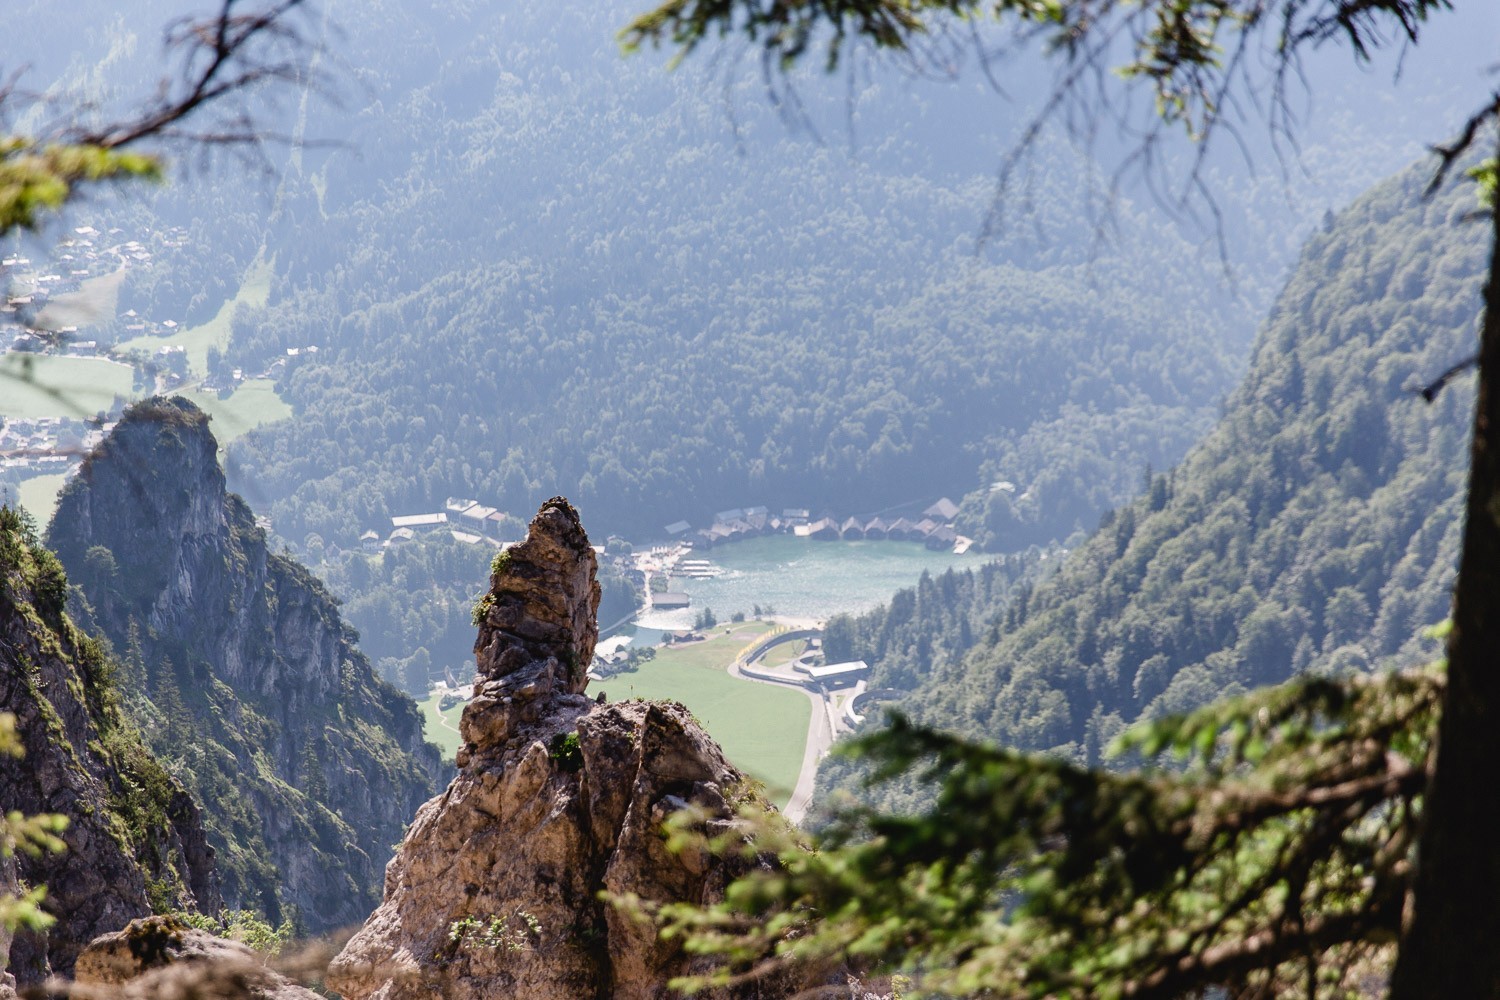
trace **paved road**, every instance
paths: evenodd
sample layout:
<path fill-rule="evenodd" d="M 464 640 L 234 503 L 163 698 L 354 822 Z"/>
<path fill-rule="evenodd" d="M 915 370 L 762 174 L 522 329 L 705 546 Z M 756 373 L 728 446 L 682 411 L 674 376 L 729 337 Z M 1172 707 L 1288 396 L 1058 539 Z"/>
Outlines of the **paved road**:
<path fill-rule="evenodd" d="M 783 683 L 749 676 L 742 673 L 736 660 L 729 668 L 730 675 L 746 681 L 795 688 L 807 696 L 812 703 L 812 708 L 803 761 L 798 780 L 783 814 L 794 823 L 800 823 L 806 815 L 813 796 L 815 779 L 819 761 L 833 744 L 834 736 L 830 715 L 831 703 L 825 695 L 806 689 L 799 684 Z"/>

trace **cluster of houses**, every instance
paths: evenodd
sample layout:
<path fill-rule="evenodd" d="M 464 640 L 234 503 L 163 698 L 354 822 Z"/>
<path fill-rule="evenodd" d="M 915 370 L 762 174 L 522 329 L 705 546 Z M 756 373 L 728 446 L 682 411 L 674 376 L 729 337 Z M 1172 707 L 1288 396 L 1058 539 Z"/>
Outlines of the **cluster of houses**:
<path fill-rule="evenodd" d="M 151 246 L 135 239 L 123 240 L 124 231 L 115 227 L 104 233 L 88 225 L 75 228 L 71 236 L 60 242 L 49 260 L 40 266 L 18 253 L 0 258 L 0 272 L 4 273 L 5 291 L 0 301 L 0 326 L 4 328 L 6 349 L 41 353 L 54 345 L 48 340 L 37 336 L 30 330 L 36 316 L 54 297 L 80 290 L 82 281 L 130 267 L 150 266 L 154 249 L 182 247 L 188 237 L 185 229 L 175 227 L 148 233 Z M 121 317 L 124 332 L 128 337 L 152 333 L 170 334 L 178 327 L 176 321 L 151 322 L 131 310 Z M 77 327 L 67 326 L 55 332 L 61 333 L 65 353 L 80 356 L 93 356 L 99 350 L 96 342 L 76 340 Z"/>
<path fill-rule="evenodd" d="M 110 423 L 99 426 L 75 418 L 45 417 L 30 419 L 8 419 L 0 423 L 0 469 L 17 472 L 22 479 L 34 475 L 69 471 L 77 465 L 81 457 L 98 444 L 114 425 Z"/>
<path fill-rule="evenodd" d="M 707 549 L 725 542 L 772 533 L 789 533 L 818 540 L 897 540 L 921 542 L 935 550 L 963 547 L 965 540 L 951 526 L 958 513 L 958 506 L 945 496 L 927 507 L 916 521 L 906 517 L 890 519 L 879 516 L 838 518 L 828 516 L 812 519 L 809 510 L 789 508 L 776 515 L 763 506 L 717 512 L 711 526 L 694 530 L 686 520 L 665 526 L 668 537 L 696 549 Z"/>
<path fill-rule="evenodd" d="M 106 357 L 112 343 L 81 339 L 78 326 L 68 325 L 38 331 L 39 315 L 58 296 L 81 290 L 83 281 L 131 268 L 150 267 L 158 252 L 185 246 L 189 235 L 181 226 L 147 231 L 144 240 L 123 238 L 127 235 L 120 227 L 103 232 L 91 226 L 80 226 L 52 252 L 50 259 L 39 264 L 16 252 L 0 257 L 0 353 L 12 352 L 77 357 Z M 191 372 L 184 346 L 164 343 L 151 352 L 132 352 L 130 360 L 154 377 L 157 392 L 175 389 L 201 373 Z M 261 374 L 232 368 L 206 373 L 199 386 L 206 391 L 227 391 L 250 378 L 278 378 L 301 357 L 317 355 L 317 345 L 286 348 Z M 182 329 L 174 319 L 152 320 L 132 308 L 118 315 L 112 333 L 124 339 L 153 336 L 169 337 Z"/>
<path fill-rule="evenodd" d="M 706 549 L 725 542 L 772 533 L 788 532 L 798 525 L 804 525 L 808 522 L 809 510 L 787 508 L 779 515 L 773 515 L 766 506 L 739 508 L 718 512 L 708 528 L 692 529 L 690 523 L 684 520 L 665 526 L 664 530 L 670 539 L 700 549 Z"/>
<path fill-rule="evenodd" d="M 413 541 L 417 535 L 443 531 L 448 533 L 456 540 L 470 544 L 488 543 L 498 548 L 504 545 L 503 535 L 508 515 L 499 509 L 471 499 L 451 497 L 446 500 L 442 511 L 393 516 L 391 520 L 392 530 L 385 539 L 375 530 L 367 530 L 360 537 L 362 549 L 370 554 Z"/>

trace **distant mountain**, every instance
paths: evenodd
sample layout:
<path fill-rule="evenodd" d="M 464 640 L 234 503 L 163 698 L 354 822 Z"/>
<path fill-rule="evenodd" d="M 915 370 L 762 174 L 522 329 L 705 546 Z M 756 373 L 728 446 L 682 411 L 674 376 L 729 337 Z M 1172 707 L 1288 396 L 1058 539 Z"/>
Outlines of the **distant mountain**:
<path fill-rule="evenodd" d="M 614 37 L 636 6 L 569 1 L 554 5 L 482 3 L 417 11 L 387 2 L 329 9 L 346 30 L 329 45 L 360 72 L 362 111 L 330 114 L 309 101 L 306 131 L 358 149 L 306 149 L 284 170 L 264 239 L 274 274 L 266 307 L 241 307 L 226 358 L 247 373 L 285 364 L 280 390 L 297 416 L 235 445 L 231 480 L 294 546 L 314 535 L 348 550 L 363 531 L 459 494 L 522 512 L 559 491 L 572 497 L 601 536 L 659 537 L 664 524 L 746 505 L 829 507 L 847 515 L 975 488 L 987 463 L 1025 487 L 1041 479 L 1027 537 L 1050 540 L 1128 496 L 1145 464 L 1170 465 L 1210 424 L 1216 403 L 1232 385 L 1252 332 L 1189 242 L 1142 207 L 1121 201 L 1103 245 L 1079 206 L 1088 199 L 1088 172 L 1061 142 L 1039 148 L 1030 208 L 981 247 L 974 240 L 993 193 L 994 141 L 960 142 L 982 115 L 1004 136 L 1020 115 L 973 88 L 934 88 L 875 67 L 852 98 L 859 121 L 845 121 L 845 90 L 811 80 L 805 109 L 824 139 L 796 130 L 748 83 L 726 96 L 710 72 L 621 58 Z M 162 276 L 208 268 L 187 248 L 155 269 Z M 232 194 L 215 191 L 192 208 L 233 204 Z M 125 297 L 155 316 L 145 284 Z"/>
<path fill-rule="evenodd" d="M 997 96 L 971 62 L 954 82 L 923 79 L 879 59 L 855 61 L 843 77 L 800 76 L 779 100 L 766 93 L 753 62 L 695 60 L 669 73 L 655 54 L 623 59 L 614 36 L 643 5 L 630 0 L 517 4 L 489 0 L 416 9 L 390 0 L 329 0 L 300 30 L 329 29 L 320 68 L 331 70 L 343 102 L 283 100 L 273 130 L 316 140 L 292 150 L 264 186 L 180 175 L 161 198 L 110 209 L 132 234 L 165 219 L 186 227 L 186 244 L 131 272 L 120 306 L 191 325 L 212 317 L 258 258 L 270 296 L 241 296 L 223 368 L 254 374 L 282 364 L 281 392 L 298 417 L 236 447 L 231 480 L 299 551 L 312 535 L 347 550 L 365 530 L 459 494 L 521 512 L 560 490 L 575 498 L 601 535 L 620 530 L 641 540 L 668 523 L 754 502 L 865 513 L 922 496 L 958 495 L 1004 480 L 1017 484 L 1014 510 L 992 503 L 971 517 L 997 547 L 1065 536 L 1130 496 L 1145 465 L 1170 466 L 1205 432 L 1240 371 L 1253 326 L 1225 290 L 1202 228 L 1179 228 L 1139 189 L 1104 213 L 1075 150 L 1057 134 L 1044 139 L 997 232 L 976 246 L 1003 153 L 1047 93 L 1049 75 L 1035 59 L 1000 68 L 1006 97 Z M 1383 162 L 1446 101 L 1458 69 L 1440 64 L 1408 81 L 1400 104 L 1383 103 L 1366 70 L 1317 83 L 1320 115 L 1361 94 L 1379 113 L 1333 115 L 1307 133 L 1304 155 L 1327 185 L 1284 182 L 1271 168 L 1255 179 L 1212 157 L 1207 169 L 1236 178 L 1217 187 L 1239 288 L 1263 303 L 1306 225 Z M 150 89 L 160 27 L 182 11 L 172 0 L 82 0 L 66 20 L 38 0 L 23 0 L 18 17 L 36 21 L 35 73 L 106 100 L 119 85 Z"/>
<path fill-rule="evenodd" d="M 262 910 L 274 923 L 290 917 L 314 933 L 357 922 L 379 901 L 383 866 L 417 806 L 434 792 L 440 780 L 438 752 L 422 740 L 422 721 L 412 701 L 377 678 L 324 587 L 295 561 L 271 552 L 246 503 L 226 491 L 207 417 L 187 400 L 155 398 L 130 408 L 63 493 L 47 538 L 81 589 L 92 618 L 122 657 L 126 690 L 135 697 L 150 743 L 203 805 L 210 838 L 219 851 L 226 900 Z"/>
<path fill-rule="evenodd" d="M 1365 669 L 1425 655 L 1420 632 L 1446 617 L 1457 554 L 1473 396 L 1471 380 L 1459 379 L 1428 405 L 1412 389 L 1474 351 L 1486 241 L 1473 215 L 1473 185 L 1457 182 L 1429 199 L 1422 194 L 1431 173 L 1418 166 L 1369 192 L 1312 238 L 1263 329 L 1248 372 L 1213 432 L 1171 473 L 1154 477 L 1141 497 L 1106 517 L 1098 530 L 1035 590 L 990 606 L 990 628 L 965 656 L 929 660 L 926 672 L 914 677 L 908 662 L 875 657 L 875 683 L 907 689 L 901 707 L 930 723 L 1029 750 L 1059 750 L 1091 763 L 1121 726 L 1139 717 L 1177 711 L 1303 671 Z M 867 655 L 885 620 L 879 616 L 844 628 L 842 655 Z"/>
<path fill-rule="evenodd" d="M 99 641 L 82 633 L 65 612 L 68 582 L 56 558 L 38 543 L 32 528 L 15 509 L 0 506 L 0 713 L 12 715 L 25 756 L 0 755 L 0 814 L 60 814 L 66 818 L 65 851 L 34 856 L 21 852 L 0 859 L 0 890 L 46 886 L 45 908 L 58 922 L 46 933 L 0 931 L 0 993 L 7 973 L 24 985 L 38 984 L 52 974 L 70 975 L 80 949 L 96 936 L 155 910 L 179 908 L 216 912 L 222 906 L 214 860 L 196 804 L 147 747 L 122 707 L 112 664 Z"/>

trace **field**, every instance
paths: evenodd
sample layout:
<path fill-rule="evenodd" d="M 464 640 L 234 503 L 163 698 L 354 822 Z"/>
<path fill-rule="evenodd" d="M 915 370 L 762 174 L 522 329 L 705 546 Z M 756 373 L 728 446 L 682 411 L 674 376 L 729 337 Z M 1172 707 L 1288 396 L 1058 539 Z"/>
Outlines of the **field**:
<path fill-rule="evenodd" d="M 292 409 L 276 395 L 274 382 L 267 379 L 256 379 L 243 382 L 228 399 L 220 399 L 216 393 L 190 391 L 184 394 L 213 418 L 211 428 L 221 447 L 259 426 L 292 416 Z"/>
<path fill-rule="evenodd" d="M 182 346 L 186 348 L 186 355 L 190 369 L 200 375 L 207 372 L 207 351 L 211 345 L 223 350 L 229 343 L 233 314 L 238 305 L 264 306 L 268 299 L 272 267 L 270 263 L 258 260 L 247 272 L 236 296 L 223 304 L 215 316 L 200 326 L 181 330 L 171 336 L 161 337 L 149 335 L 135 338 L 117 345 L 116 350 L 122 352 L 137 348 L 153 355 L 162 346 Z"/>
<path fill-rule="evenodd" d="M 797 690 L 732 678 L 726 668 L 746 645 L 772 627 L 769 623 L 750 622 L 715 628 L 716 637 L 678 649 L 658 648 L 656 659 L 645 663 L 635 672 L 590 684 L 589 695 L 604 691 L 611 702 L 637 698 L 678 701 L 687 706 L 723 748 L 730 761 L 764 784 L 769 798 L 781 807 L 787 802 L 800 772 L 812 706 L 808 698 Z M 426 738 L 440 747 L 446 759 L 452 759 L 461 743 L 457 730 L 462 704 L 440 714 L 435 696 L 418 703 L 424 715 Z"/>
<path fill-rule="evenodd" d="M 84 327 L 113 319 L 116 314 L 119 290 L 128 272 L 122 268 L 110 273 L 86 279 L 82 282 L 78 291 L 56 295 L 41 311 L 38 318 L 43 328 L 54 329 L 70 325 Z"/>
<path fill-rule="evenodd" d="M 462 743 L 458 728 L 459 722 L 465 703 L 461 702 L 453 706 L 445 714 L 438 711 L 439 695 L 434 695 L 417 703 L 424 717 L 424 735 L 427 740 L 439 747 L 445 760 L 452 761 Z"/>
<path fill-rule="evenodd" d="M 733 627 L 728 635 L 718 626 L 715 638 L 678 649 L 658 648 L 656 659 L 643 663 L 637 671 L 590 684 L 590 692 L 604 690 L 611 702 L 637 697 L 653 700 L 675 700 L 687 706 L 723 748 L 730 761 L 765 784 L 769 799 L 781 806 L 786 804 L 800 772 L 812 706 L 806 695 L 793 689 L 732 678 L 726 669 L 738 653 L 757 636 L 771 629 L 768 623 L 752 622 Z"/>
<path fill-rule="evenodd" d="M 780 643 L 771 647 L 758 662 L 767 667 L 781 666 L 789 663 L 803 653 L 807 647 L 807 642 L 804 638 L 792 641 Z"/>
<path fill-rule="evenodd" d="M 66 475 L 60 473 L 36 476 L 22 481 L 17 489 L 17 498 L 39 527 L 44 529 L 50 520 L 57 503 L 57 494 L 65 483 Z"/>
<path fill-rule="evenodd" d="M 102 359 L 50 356 L 10 353 L 0 357 L 0 416 L 27 419 L 58 416 L 77 418 L 91 417 L 100 410 L 108 410 L 116 395 L 129 398 L 132 393 L 133 373 L 130 366 Z"/>

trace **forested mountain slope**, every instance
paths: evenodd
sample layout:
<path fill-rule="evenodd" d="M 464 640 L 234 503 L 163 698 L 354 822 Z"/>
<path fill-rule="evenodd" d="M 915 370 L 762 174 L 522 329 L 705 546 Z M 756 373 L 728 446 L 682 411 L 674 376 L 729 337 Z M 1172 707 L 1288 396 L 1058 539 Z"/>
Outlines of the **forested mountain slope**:
<path fill-rule="evenodd" d="M 341 101 L 289 93 L 256 108 L 269 132 L 314 140 L 308 147 L 270 145 L 264 184 L 179 162 L 162 197 L 99 203 L 97 223 L 135 236 L 164 222 L 185 226 L 185 243 L 127 276 L 119 307 L 191 327 L 233 299 L 247 267 L 270 279 L 242 300 L 222 373 L 288 363 L 279 389 L 299 416 L 243 448 L 244 473 L 230 478 L 292 544 L 353 544 L 361 531 L 457 494 L 524 511 L 558 490 L 576 498 L 600 532 L 653 533 L 665 523 L 751 502 L 867 512 L 912 497 L 907 482 L 956 497 L 1000 479 L 1017 483 L 1016 502 L 970 511 L 997 549 L 1063 536 L 1129 495 L 1143 466 L 1167 467 L 1202 433 L 1240 370 L 1252 325 L 1231 308 L 1202 227 L 1183 235 L 1148 201 L 1101 213 L 1076 150 L 1051 133 L 1010 195 L 1004 226 L 976 248 L 1004 152 L 1046 96 L 1046 73 L 1022 59 L 996 95 L 965 50 L 954 50 L 957 81 L 936 81 L 862 54 L 837 81 L 812 74 L 769 96 L 753 67 L 733 58 L 667 73 L 653 56 L 622 59 L 614 37 L 639 4 L 478 2 L 417 9 L 389 0 L 325 0 L 294 26 L 325 44 L 307 79 L 331 84 Z M 1411 133 L 1410 122 L 1443 95 L 1434 81 L 1373 114 L 1334 116 L 1303 150 L 1339 191 L 1290 190 L 1273 175 L 1215 185 L 1242 282 L 1258 302 L 1296 232 Z M 35 90 L 53 87 L 106 110 L 149 88 L 162 69 L 155 38 L 183 10 L 175 0 L 78 0 L 64 20 L 42 0 L 20 0 Z M 1368 80 L 1319 81 L 1319 98 L 1353 91 L 1380 102 Z M 89 331 L 104 344 L 127 330 Z"/>
<path fill-rule="evenodd" d="M 383 866 L 417 806 L 434 792 L 440 780 L 437 750 L 422 741 L 422 720 L 411 701 L 378 679 L 327 591 L 301 565 L 270 550 L 245 501 L 226 491 L 207 417 L 187 400 L 155 398 L 132 407 L 64 491 L 47 538 L 86 596 L 93 621 L 111 639 L 123 660 L 124 684 L 138 704 L 148 739 L 204 806 L 211 841 L 218 848 L 226 899 L 233 905 L 260 909 L 275 923 L 290 917 L 315 934 L 360 920 L 379 899 Z"/>
<path fill-rule="evenodd" d="M 1462 378 L 1428 404 L 1411 390 L 1473 351 L 1485 245 L 1481 228 L 1466 216 L 1476 207 L 1474 186 L 1457 182 L 1430 199 L 1421 196 L 1431 172 L 1419 166 L 1374 189 L 1311 239 L 1259 337 L 1248 374 L 1213 433 L 1169 475 L 1155 477 L 1145 495 L 1114 513 L 1034 591 L 1005 603 L 990 632 L 965 656 L 940 659 L 926 675 L 913 678 L 907 663 L 876 660 L 876 683 L 910 689 L 900 707 L 930 723 L 1031 750 L 1057 749 L 1092 762 L 1122 724 L 1142 716 L 1180 710 L 1305 670 L 1358 669 L 1417 655 L 1422 628 L 1446 618 L 1456 558 L 1472 387 Z M 885 622 L 878 617 L 841 626 L 844 644 L 829 655 L 867 655 Z"/>
<path fill-rule="evenodd" d="M 470 3 L 419 9 L 388 1 L 326 0 L 309 30 L 329 26 L 317 69 L 333 74 L 342 102 L 284 100 L 268 127 L 325 143 L 280 154 L 275 188 L 189 177 L 151 207 L 188 230 L 187 244 L 126 281 L 120 307 L 194 324 L 211 316 L 258 253 L 272 274 L 267 307 L 242 306 L 224 367 L 256 374 L 291 348 L 321 347 L 292 361 L 281 389 L 299 418 L 244 446 L 244 474 L 232 480 L 295 546 L 311 533 L 347 548 L 363 529 L 458 494 L 522 511 L 560 490 L 575 498 L 599 531 L 654 532 L 665 523 L 751 502 L 869 512 L 921 492 L 959 495 L 1003 478 L 1018 484 L 1016 508 L 975 512 L 997 548 L 1064 535 L 1128 496 L 1146 463 L 1165 468 L 1201 435 L 1239 371 L 1252 326 L 1233 311 L 1197 229 L 1185 240 L 1150 203 L 1096 213 L 1074 149 L 1046 139 L 999 232 L 975 250 L 1003 152 L 1045 95 L 1046 74 L 1018 65 L 1000 98 L 978 77 L 938 83 L 874 59 L 852 62 L 844 79 L 798 78 L 795 91 L 769 100 L 752 68 L 727 62 L 666 72 L 655 58 L 622 59 L 614 35 L 640 7 L 632 2 Z M 170 0 L 79 0 L 80 30 L 63 30 L 38 0 L 27 0 L 41 24 L 34 57 L 43 72 L 104 101 L 121 82 L 141 85 L 158 69 L 146 56 L 157 28 L 179 12 Z M 1278 213 L 1290 194 L 1271 177 L 1217 186 L 1245 288 L 1266 287 L 1310 208 Z M 1309 158 L 1362 150 L 1327 176 L 1357 177 L 1393 145 L 1382 129 L 1421 107 L 1412 97 L 1401 107 L 1330 123 Z"/>
<path fill-rule="evenodd" d="M 869 511 L 941 490 L 957 496 L 977 485 L 986 456 L 1025 487 L 1041 477 L 1029 530 L 1046 539 L 1126 496 L 1141 466 L 1172 461 L 1206 428 L 1215 403 L 1231 385 L 1251 329 L 1224 314 L 1217 274 L 1198 266 L 1191 245 L 1132 205 L 1120 205 L 1114 239 L 1094 258 L 1083 171 L 1057 147 L 1042 150 L 1032 215 L 977 250 L 973 240 L 993 192 L 994 142 L 948 158 L 969 120 L 994 97 L 970 88 L 931 92 L 886 71 L 859 82 L 847 125 L 842 101 L 812 93 L 808 112 L 829 130 L 821 143 L 777 116 L 758 91 L 732 93 L 728 111 L 712 75 L 621 59 L 612 38 L 633 7 L 629 4 L 473 5 L 412 12 L 394 4 L 327 6 L 347 33 L 337 44 L 375 98 L 358 115 L 308 115 L 309 133 L 346 141 L 359 152 L 307 150 L 283 177 L 265 245 L 276 272 L 269 306 L 240 313 L 229 359 L 254 372 L 296 347 L 321 348 L 293 361 L 281 391 L 298 415 L 240 447 L 241 482 L 283 535 L 300 545 L 310 531 L 346 548 L 362 529 L 457 494 L 524 511 L 558 491 L 573 496 L 597 532 L 658 533 L 663 524 L 749 503 Z M 1029 427 L 1038 441 L 1013 447 Z"/>
<path fill-rule="evenodd" d="M 40 545 L 32 528 L 15 509 L 0 506 L 0 713 L 12 715 L 23 757 L 0 753 L 0 814 L 61 814 L 69 824 L 61 834 L 66 849 L 59 853 L 11 853 L 15 845 L 6 843 L 0 878 L 10 889 L 47 886 L 44 909 L 58 919 L 50 931 L 0 935 L 0 972 L 10 972 L 22 985 L 37 984 L 53 974 L 70 975 L 78 953 L 93 937 L 155 910 L 200 908 L 213 914 L 222 906 L 214 860 L 196 804 L 147 747 L 122 707 L 113 664 L 99 641 L 82 633 L 64 611 L 69 584 L 55 556 Z"/>

